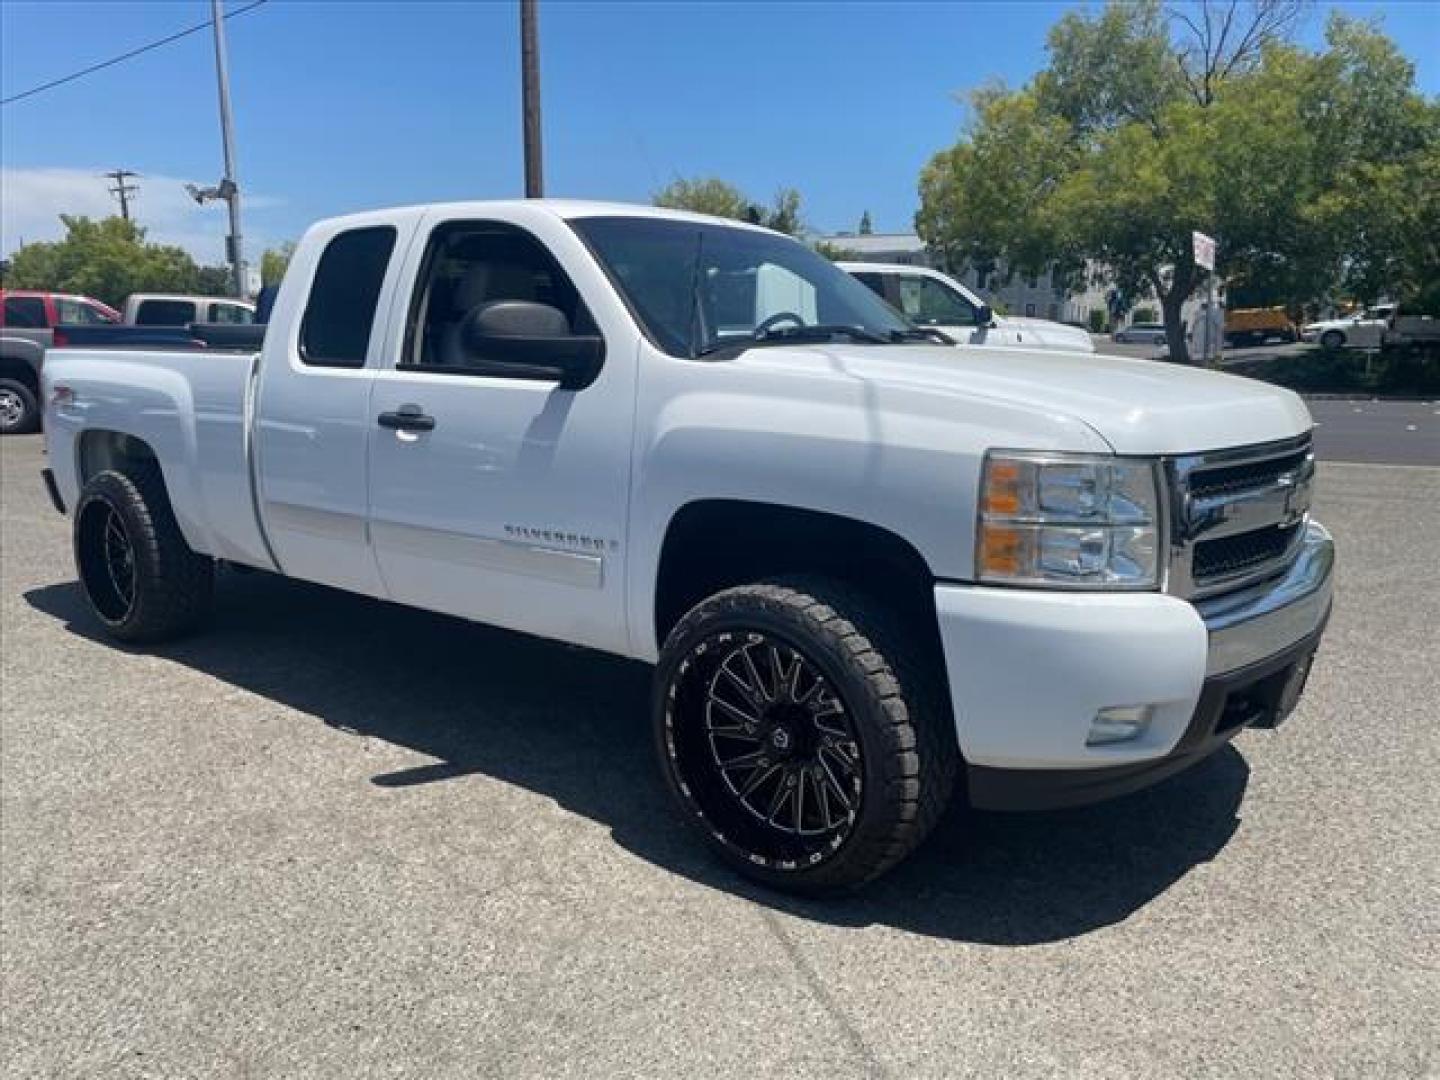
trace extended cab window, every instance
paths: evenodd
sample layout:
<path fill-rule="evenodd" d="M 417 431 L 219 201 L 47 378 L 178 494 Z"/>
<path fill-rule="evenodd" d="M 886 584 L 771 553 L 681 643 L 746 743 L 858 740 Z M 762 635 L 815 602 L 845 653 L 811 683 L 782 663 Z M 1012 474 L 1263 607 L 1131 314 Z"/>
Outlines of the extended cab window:
<path fill-rule="evenodd" d="M 978 321 L 976 309 L 966 298 L 936 279 L 921 275 L 902 275 L 898 280 L 900 305 L 904 314 L 921 325 L 976 325 Z"/>
<path fill-rule="evenodd" d="M 44 328 L 47 324 L 43 299 L 36 297 L 10 297 L 5 299 L 3 308 L 5 325 L 16 328 Z"/>
<path fill-rule="evenodd" d="M 135 318 L 135 325 L 166 326 L 182 326 L 196 321 L 195 305 L 192 301 L 178 300 L 153 299 L 142 301 L 138 307 Z"/>
<path fill-rule="evenodd" d="M 453 222 L 438 226 L 431 236 L 411 306 L 402 366 L 417 366 L 462 372 L 506 375 L 505 367 L 492 367 L 487 357 L 478 353 L 466 327 L 483 307 L 498 301 L 515 300 L 544 304 L 563 313 L 573 335 L 592 335 L 599 332 L 571 281 L 544 245 L 518 227 L 496 222 Z"/>
<path fill-rule="evenodd" d="M 299 347 L 301 361 L 310 366 L 363 367 L 383 281 L 397 235 L 389 225 L 347 231 L 332 238 L 320 257 L 302 322 Z"/>

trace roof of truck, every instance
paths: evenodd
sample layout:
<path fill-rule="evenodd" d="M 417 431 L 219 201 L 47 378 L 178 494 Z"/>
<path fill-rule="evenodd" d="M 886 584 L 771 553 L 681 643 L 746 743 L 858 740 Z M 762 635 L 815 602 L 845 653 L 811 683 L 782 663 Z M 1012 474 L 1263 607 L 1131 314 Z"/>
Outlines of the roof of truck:
<path fill-rule="evenodd" d="M 229 296 L 223 296 L 192 294 L 154 293 L 132 293 L 127 298 L 126 303 L 151 301 L 210 302 L 217 302 L 234 304 L 253 309 L 255 305 L 250 300 Z"/>
<path fill-rule="evenodd" d="M 432 211 L 442 211 L 450 214 L 481 215 L 539 208 L 565 220 L 590 217 L 617 216 L 675 220 L 716 224 L 765 232 L 773 231 L 751 223 L 708 215 L 641 204 L 569 199 L 533 199 L 481 200 L 409 205 L 378 209 L 346 216 L 371 220 L 389 215 L 406 215 Z M 338 224 L 347 218 L 328 219 L 328 223 Z"/>

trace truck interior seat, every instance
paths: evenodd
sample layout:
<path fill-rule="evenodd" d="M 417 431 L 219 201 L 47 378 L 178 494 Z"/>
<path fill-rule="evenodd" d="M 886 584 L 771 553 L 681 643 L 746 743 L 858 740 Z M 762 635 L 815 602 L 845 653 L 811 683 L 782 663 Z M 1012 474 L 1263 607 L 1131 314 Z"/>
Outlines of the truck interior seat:
<path fill-rule="evenodd" d="M 456 282 L 450 301 L 450 316 L 440 328 L 437 361 L 443 365 L 463 365 L 475 359 L 465 347 L 461 335 L 461 329 L 467 315 L 482 304 L 497 300 L 536 300 L 535 274 L 531 268 L 520 263 L 502 262 L 478 262 L 471 265 Z"/>

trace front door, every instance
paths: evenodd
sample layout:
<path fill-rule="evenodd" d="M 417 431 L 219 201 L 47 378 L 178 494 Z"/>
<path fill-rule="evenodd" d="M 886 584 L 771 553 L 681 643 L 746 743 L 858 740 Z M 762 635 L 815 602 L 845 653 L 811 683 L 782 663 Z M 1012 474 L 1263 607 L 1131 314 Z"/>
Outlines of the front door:
<path fill-rule="evenodd" d="M 539 238 L 512 223 L 436 218 L 427 222 L 413 250 L 415 290 L 390 339 L 397 363 L 380 365 L 372 390 L 369 440 L 370 532 L 387 593 L 395 601 L 617 652 L 627 651 L 621 556 L 625 530 L 634 393 L 634 356 L 608 355 L 597 381 L 580 391 L 560 389 L 558 383 L 507 375 L 502 357 L 479 355 L 466 331 L 478 308 L 497 300 L 523 300 L 560 308 L 576 333 L 598 333 L 581 295 Z"/>

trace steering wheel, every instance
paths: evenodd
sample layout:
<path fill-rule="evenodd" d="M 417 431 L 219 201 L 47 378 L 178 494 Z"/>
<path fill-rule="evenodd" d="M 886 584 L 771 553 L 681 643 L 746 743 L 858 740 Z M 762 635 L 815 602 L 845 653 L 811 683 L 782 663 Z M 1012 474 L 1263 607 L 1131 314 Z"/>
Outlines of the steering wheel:
<path fill-rule="evenodd" d="M 754 328 L 753 336 L 757 338 L 762 337 L 769 331 L 775 328 L 781 323 L 787 321 L 792 322 L 798 326 L 806 325 L 805 320 L 799 315 L 789 311 L 781 311 L 773 314 L 764 319 Z"/>

